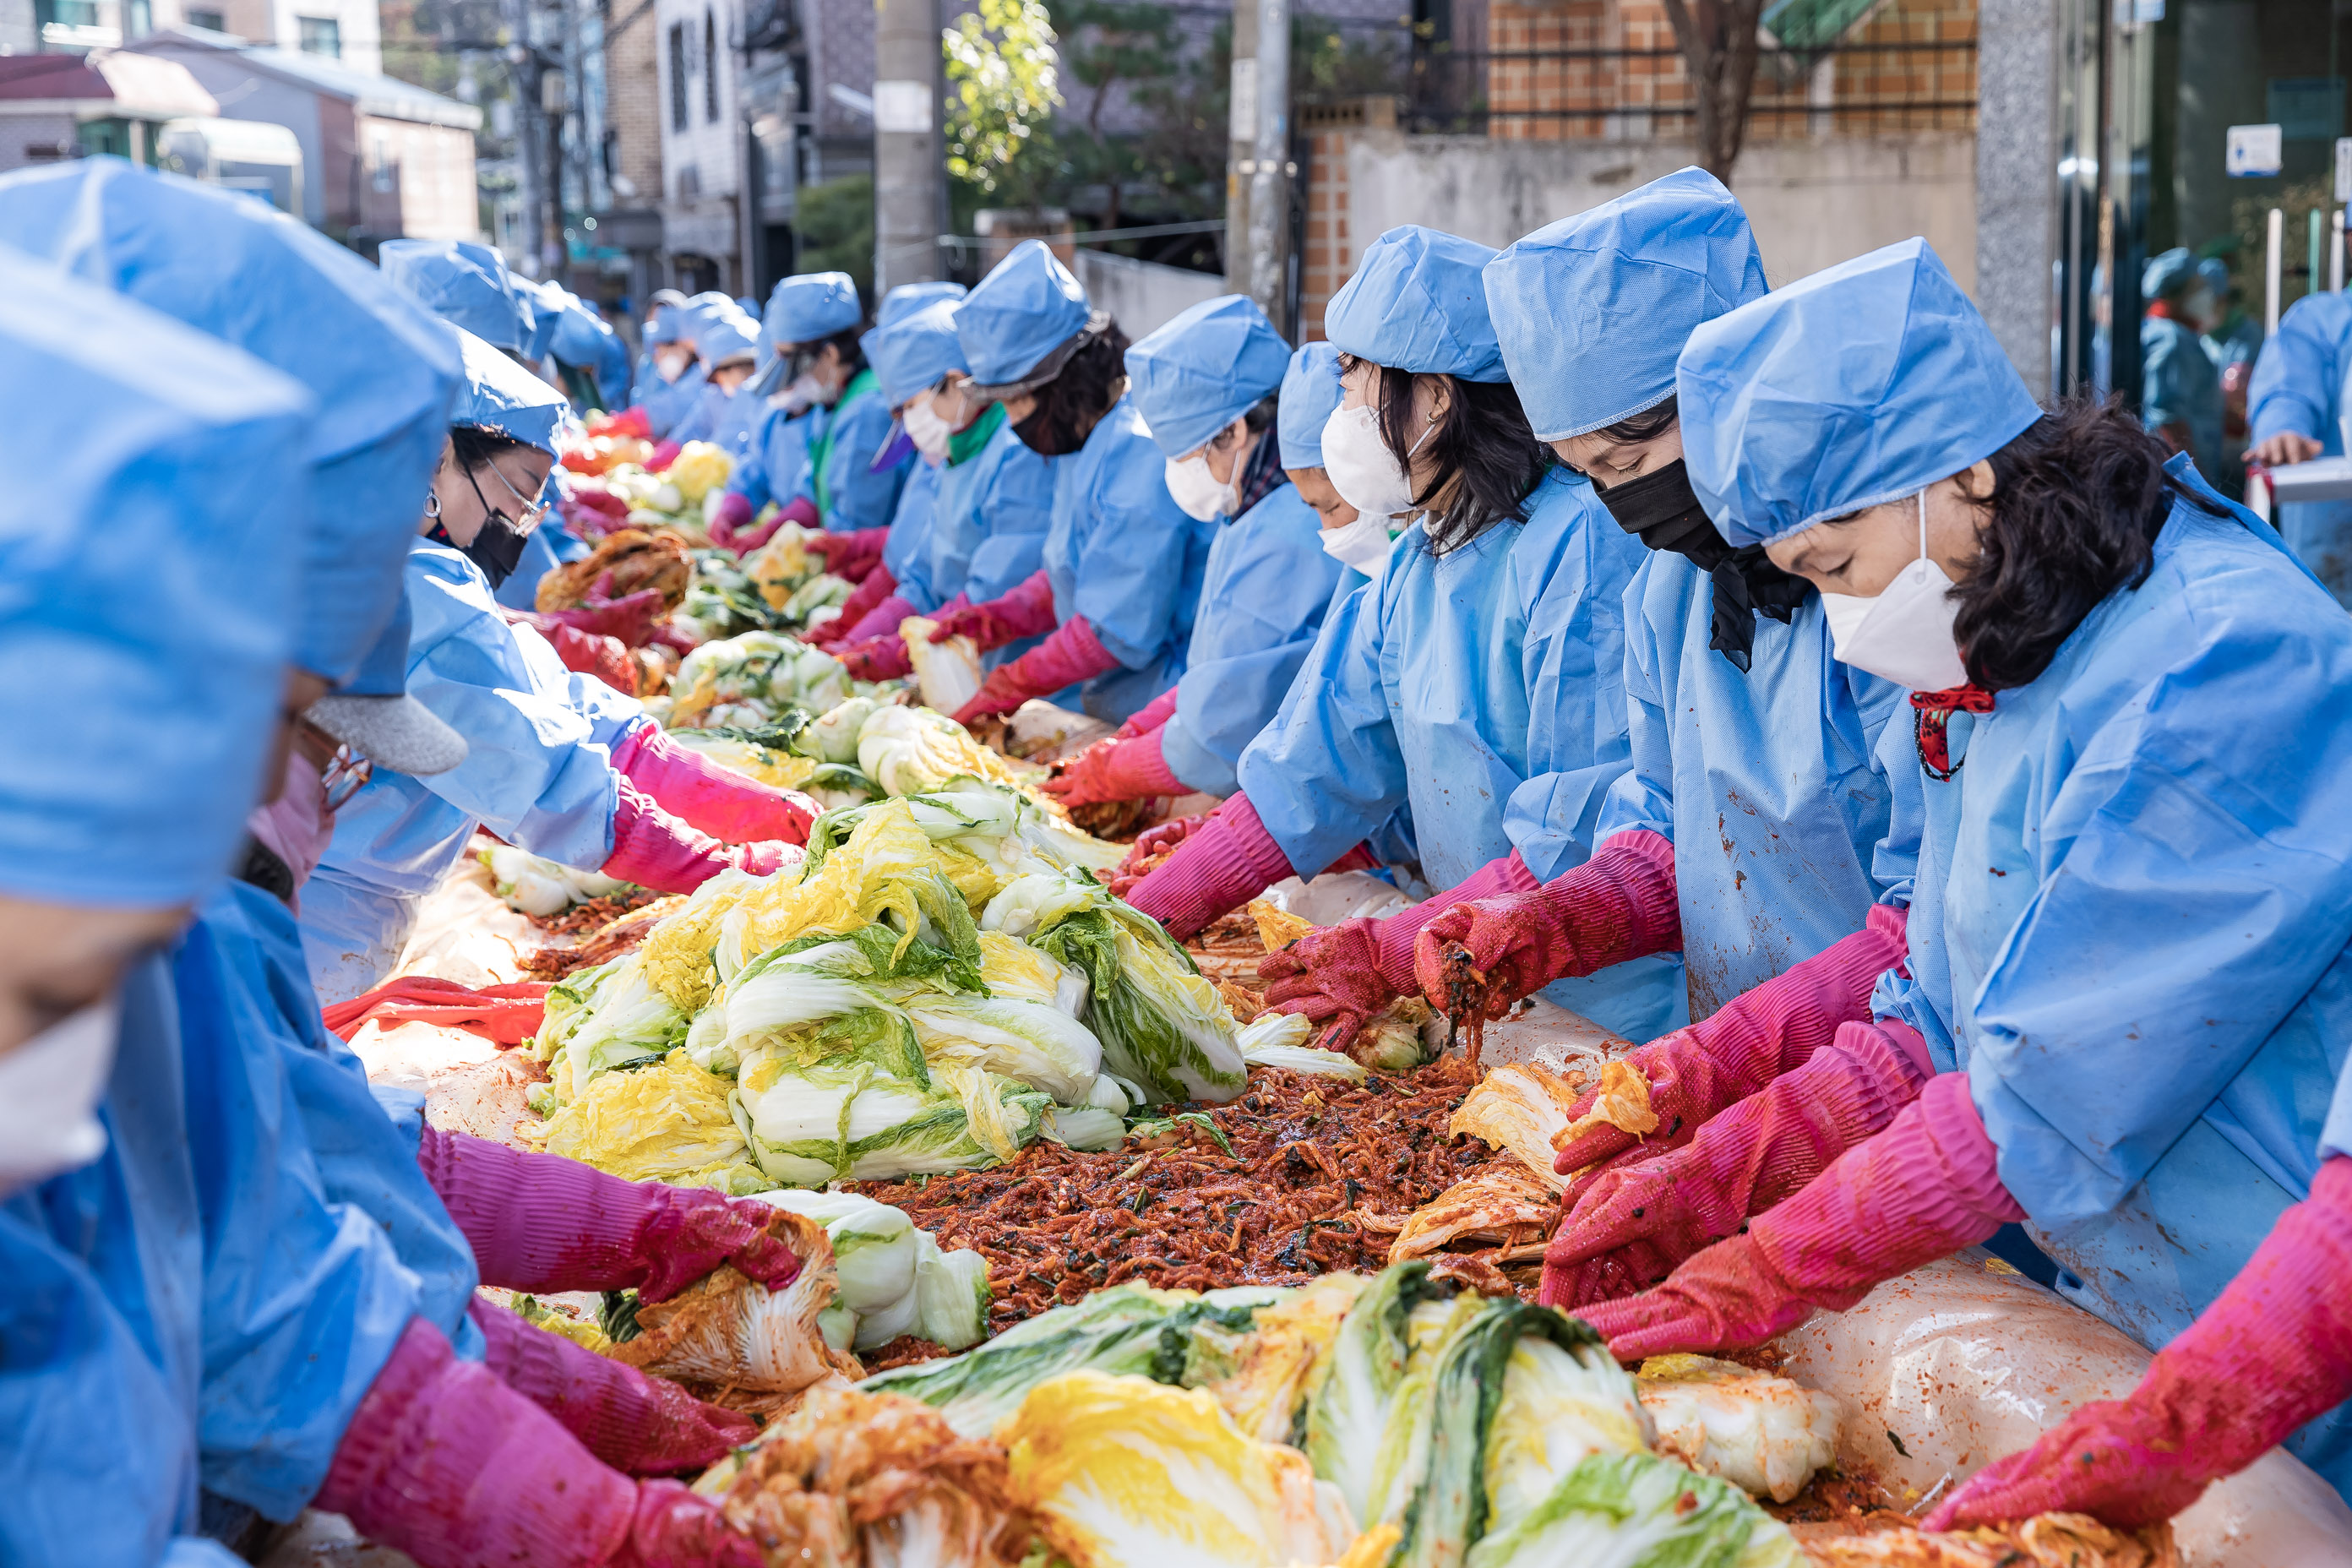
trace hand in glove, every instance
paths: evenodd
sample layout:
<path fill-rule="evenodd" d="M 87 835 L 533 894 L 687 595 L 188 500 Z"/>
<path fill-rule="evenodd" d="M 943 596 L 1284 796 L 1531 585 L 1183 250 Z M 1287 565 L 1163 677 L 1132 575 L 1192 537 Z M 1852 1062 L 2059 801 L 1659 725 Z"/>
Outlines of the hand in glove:
<path fill-rule="evenodd" d="M 943 608 L 937 616 L 932 640 L 937 642 L 959 636 L 970 637 L 982 653 L 1053 630 L 1058 623 L 1048 574 L 1042 569 L 998 598 L 985 603 Z"/>
<path fill-rule="evenodd" d="M 1581 866 L 1548 883 L 1497 896 L 1458 900 L 1423 924 L 1412 962 L 1413 982 L 1435 1008 L 1452 1012 L 1450 955 L 1455 946 L 1466 950 L 1472 965 L 1486 977 L 1485 1016 L 1500 1018 L 1517 1002 L 1559 979 L 1584 976 L 1618 963 L 1680 947 L 1681 937 L 1672 843 L 1655 833 L 1637 829 L 1612 837 Z"/>
<path fill-rule="evenodd" d="M 889 531 L 887 525 L 840 532 L 827 531 L 805 542 L 804 549 L 822 557 L 826 573 L 860 584 L 880 563 Z"/>
<path fill-rule="evenodd" d="M 803 858 L 803 851 L 796 845 L 768 841 L 730 846 L 721 844 L 661 809 L 625 777 L 619 779 L 614 822 L 614 850 L 601 868 L 608 876 L 667 893 L 688 893 L 722 870 L 732 868 L 764 876 Z"/>
<path fill-rule="evenodd" d="M 1161 752 L 1160 731 L 1155 731 L 1129 740 L 1106 739 L 1094 743 L 1076 757 L 1055 764 L 1054 774 L 1038 786 L 1067 806 L 1182 795 L 1186 789 L 1167 766 Z"/>
<path fill-rule="evenodd" d="M 601 1355 L 478 1297 L 468 1305 L 468 1315 L 485 1335 L 487 1366 L 504 1383 L 553 1416 L 600 1460 L 628 1475 L 661 1475 L 705 1468 L 758 1435 L 758 1424 L 735 1412 L 698 1400 L 679 1385 Z"/>
<path fill-rule="evenodd" d="M 781 789 L 738 773 L 678 743 L 648 718 L 634 725 L 611 753 L 614 767 L 659 806 L 693 827 L 731 845 L 771 841 L 804 847 L 809 828 L 818 812 L 814 801 L 798 792 Z"/>
<path fill-rule="evenodd" d="M 1027 700 L 1046 696 L 1118 667 L 1118 659 L 1103 647 L 1084 617 L 1075 616 L 1027 653 L 991 672 L 979 693 L 952 715 L 959 722 L 968 724 L 979 718 L 1013 711 Z"/>

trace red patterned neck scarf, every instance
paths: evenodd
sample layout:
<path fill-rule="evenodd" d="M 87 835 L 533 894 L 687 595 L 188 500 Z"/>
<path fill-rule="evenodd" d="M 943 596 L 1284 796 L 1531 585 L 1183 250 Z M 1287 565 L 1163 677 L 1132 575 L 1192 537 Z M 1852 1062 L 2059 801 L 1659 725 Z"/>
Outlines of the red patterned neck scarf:
<path fill-rule="evenodd" d="M 1938 691 L 1911 693 L 1910 701 L 1916 711 L 1916 748 L 1922 763 L 1932 778 L 1940 781 L 1950 779 L 1961 765 L 1951 761 L 1947 729 L 1951 713 L 1957 710 L 1980 714 L 1994 711 L 1995 695 L 1970 683 Z"/>

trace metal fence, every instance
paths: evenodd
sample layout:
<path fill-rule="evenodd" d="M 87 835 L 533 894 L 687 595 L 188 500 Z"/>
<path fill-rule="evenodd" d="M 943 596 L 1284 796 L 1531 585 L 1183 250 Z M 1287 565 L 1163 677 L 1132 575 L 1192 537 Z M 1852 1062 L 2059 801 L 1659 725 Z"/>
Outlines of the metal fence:
<path fill-rule="evenodd" d="M 1416 132 L 1480 134 L 1507 140 L 1641 139 L 1690 135 L 1695 110 L 1692 82 L 1679 49 L 1564 48 L 1457 52 L 1440 47 L 1415 49 L 1407 105 L 1408 128 Z M 1975 129 L 1977 99 L 1977 41 L 1973 37 L 1943 40 L 1855 43 L 1827 50 L 1760 50 L 1748 120 L 1748 140 Z"/>

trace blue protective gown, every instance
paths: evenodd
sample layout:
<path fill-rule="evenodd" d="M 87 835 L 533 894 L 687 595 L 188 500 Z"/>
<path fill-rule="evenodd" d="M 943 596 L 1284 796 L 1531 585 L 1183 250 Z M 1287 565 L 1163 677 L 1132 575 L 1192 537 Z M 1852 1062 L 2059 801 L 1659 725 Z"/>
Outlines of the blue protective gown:
<path fill-rule="evenodd" d="M 455 770 L 424 779 L 381 772 L 338 813 L 334 834 L 321 864 L 301 890 L 301 930 L 310 969 L 322 1002 L 347 999 L 374 986 L 392 970 L 415 921 L 417 907 L 460 858 L 476 826 L 485 825 L 508 842 L 568 866 L 593 869 L 610 858 L 618 784 L 595 723 L 576 706 L 574 681 L 542 638 L 509 626 L 498 614 L 480 573 L 457 552 L 419 539 L 408 557 L 406 582 L 412 617 L 408 693 L 467 738 L 470 754 Z M 612 703 L 600 710 L 603 727 L 614 733 L 626 710 Z"/>
<path fill-rule="evenodd" d="M 1991 715 L 1954 714 L 1948 735 L 1958 773 L 1924 784 L 1926 826 L 1910 924 L 1908 970 L 1881 976 L 1873 1008 L 1918 1026 L 1943 1070 L 1963 1069 L 2031 1236 L 2061 1266 L 2060 1291 L 2154 1350 L 2179 1334 L 2237 1273 L 2284 1209 L 2308 1195 L 2331 1098 L 2352 1047 L 2352 734 L 2337 715 L 2352 670 L 2352 626 L 2250 512 L 2213 518 L 2177 502 L 2144 584 L 2116 591 L 2083 622 L 2037 681 L 2001 693 Z M 2351 1425 L 2339 1408 L 2289 1444 L 2342 1491 L 2352 1486 Z M 1881 737 L 1890 763 L 1915 741 L 1899 722 Z M 2221 505 L 2180 457 L 2168 470 Z"/>
<path fill-rule="evenodd" d="M 2319 293 L 2297 300 L 2283 314 L 2277 333 L 2263 345 L 2247 385 L 2251 443 L 2256 444 L 2290 431 L 2322 443 L 2323 456 L 2341 456 L 2345 450 L 2341 417 L 2343 384 L 2352 366 L 2352 295 Z M 2279 508 L 2278 527 L 2286 542 L 2341 602 L 2352 607 L 2352 500 L 2294 503 Z"/>
<path fill-rule="evenodd" d="M 1043 551 L 1058 624 L 1083 616 L 1118 666 L 1079 685 L 1076 696 L 1085 711 L 1105 721 L 1119 723 L 1174 683 L 1183 672 L 1213 524 L 1198 522 L 1177 507 L 1165 484 L 1165 460 L 1130 398 L 1123 397 L 1094 426 L 1081 449 L 1055 460 L 1053 517 Z"/>
<path fill-rule="evenodd" d="M 1343 567 L 1319 548 L 1320 516 L 1284 481 L 1239 519 L 1221 523 L 1211 544 L 1177 704 L 1161 734 L 1162 758 L 1180 781 L 1196 792 L 1228 796 L 1239 786 L 1234 769 L 1247 745 L 1274 716 L 1314 644 Z"/>
<path fill-rule="evenodd" d="M 119 1055 L 101 1112 L 110 1147 L 94 1164 L 53 1179 L 10 1206 L 92 1271 L 194 1431 L 203 1489 L 276 1520 L 290 1520 L 317 1491 L 353 1412 L 424 1300 L 421 1285 L 375 1217 L 326 1197 L 302 1106 L 269 1020 L 280 1016 L 277 998 L 254 989 L 249 949 L 235 910 L 215 923 L 224 895 L 215 895 L 173 952 L 141 963 L 126 980 Z"/>
<path fill-rule="evenodd" d="M 1053 523 L 1055 459 L 1045 458 L 1024 444 L 1003 418 L 999 404 L 984 417 L 1001 420 L 977 454 L 961 462 L 950 460 L 943 472 L 928 568 L 920 578 L 929 604 L 908 595 L 923 609 L 934 609 L 962 595 L 971 603 L 985 603 L 1003 595 L 1044 567 L 1045 542 Z"/>
<path fill-rule="evenodd" d="M 1516 848 L 1538 879 L 1549 880 L 1590 858 L 1607 791 L 1629 765 L 1622 614 L 1624 592 L 1645 550 L 1602 510 L 1587 480 L 1555 468 L 1529 496 L 1528 521 L 1497 525 L 1441 557 L 1416 526 L 1396 540 L 1381 580 L 1339 605 L 1273 721 L 1243 753 L 1238 780 L 1292 866 L 1311 875 L 1383 826 L 1408 802 L 1423 879 L 1444 890 Z M 1662 954 L 1546 987 L 1546 997 L 1639 1041 L 1678 1026 L 1685 1015 L 1679 960 Z"/>
<path fill-rule="evenodd" d="M 745 496 L 756 513 L 771 503 L 790 500 L 804 476 L 810 445 L 824 421 L 823 410 L 804 409 L 789 416 L 781 407 L 768 406 L 761 416 L 730 476 L 727 489 Z"/>
<path fill-rule="evenodd" d="M 926 603 L 928 565 L 944 468 L 919 458 L 910 468 L 892 518 L 881 561 L 895 584 L 894 593 L 919 609 L 936 608 L 936 602 Z"/>
<path fill-rule="evenodd" d="M 639 405 L 645 410 L 655 440 L 681 439 L 674 434 L 676 427 L 695 410 L 709 373 L 698 362 L 689 364 L 675 382 L 664 382 L 656 371 L 644 384 Z"/>
<path fill-rule="evenodd" d="M 811 436 L 808 458 L 793 495 L 813 501 L 827 531 L 856 531 L 887 525 L 892 518 L 911 456 L 877 469 L 872 466 L 892 434 L 893 416 L 871 371 L 861 371 L 852 379 L 839 402 L 823 414 L 823 423 Z"/>
<path fill-rule="evenodd" d="M 1755 616 L 1750 669 L 1744 675 L 1709 645 L 1714 587 L 1708 575 L 1679 553 L 1650 552 L 1626 594 L 1625 673 L 1633 766 L 1610 787 L 1596 840 L 1640 828 L 1674 841 L 1690 1016 L 1703 1019 L 1729 1000 L 1861 928 L 1874 901 L 1907 902 L 1919 834 L 1916 763 L 1884 771 L 1873 753 L 1889 718 L 1910 711 L 1903 691 L 1835 658 L 1819 598 L 1810 596 L 1785 623 Z"/>
<path fill-rule="evenodd" d="M 2141 323 L 2142 382 L 2141 417 L 2150 429 L 2168 425 L 2184 425 L 2189 433 L 2189 453 L 2206 476 L 2218 476 L 2222 455 L 2223 402 L 2219 372 L 2193 328 L 2181 321 L 2149 315 Z"/>
<path fill-rule="evenodd" d="M 197 1479 L 194 1426 L 97 1279 L 28 1217 L 0 1212 L 0 1265 L 9 1287 L 0 1304 L 0 1429 L 9 1436 L 0 1451 L 0 1563 L 27 1565 L 73 1563 L 94 1568 L 148 1568 L 164 1557 L 174 1532 L 194 1523 Z"/>

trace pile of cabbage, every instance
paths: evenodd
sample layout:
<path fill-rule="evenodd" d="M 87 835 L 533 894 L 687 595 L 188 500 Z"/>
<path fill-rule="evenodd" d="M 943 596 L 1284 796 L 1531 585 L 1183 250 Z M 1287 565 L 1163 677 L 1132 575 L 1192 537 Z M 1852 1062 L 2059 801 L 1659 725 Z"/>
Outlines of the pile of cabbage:
<path fill-rule="evenodd" d="M 828 812 L 814 824 L 805 862 L 764 878 L 722 872 L 655 928 L 636 952 L 573 975 L 550 993 L 535 1050 L 551 1075 L 534 1094 L 546 1148 L 622 1175 L 745 1193 L 959 1170 L 1005 1162 L 1040 1137 L 1086 1150 L 1117 1146 L 1131 1110 L 1172 1100 L 1233 1099 L 1245 1080 L 1234 1018 L 1214 989 L 1156 923 L 1112 897 L 1097 880 L 1122 851 L 1080 833 L 1013 788 L 963 773 L 902 795 L 893 786 L 925 783 L 938 716 L 899 708 L 877 710 L 860 729 L 859 770 L 894 791 L 890 798 Z"/>
<path fill-rule="evenodd" d="M 821 556 L 811 554 L 804 546 L 820 532 L 784 522 L 764 545 L 740 560 L 729 550 L 700 550 L 693 552 L 694 572 L 685 598 L 673 618 L 673 626 L 690 641 L 727 638 L 747 631 L 795 631 L 830 617 L 855 592 L 850 581 L 824 572 Z"/>
<path fill-rule="evenodd" d="M 1415 1261 L 1368 1279 L 1341 1273 L 1297 1289 L 1243 1288 L 1202 1295 L 1124 1285 L 1032 1320 L 961 1355 L 886 1372 L 859 1384 L 859 1392 L 919 1399 L 967 1438 L 996 1440 L 1007 1451 L 1010 1503 L 1032 1516 L 1050 1550 L 1075 1568 L 1136 1568 L 1178 1562 L 1212 1568 L 1319 1564 L 1544 1568 L 1573 1563 L 1706 1565 L 1709 1568 L 1792 1568 L 1803 1561 L 1790 1535 L 1738 1487 L 1663 1454 L 1641 1390 L 1587 1326 L 1551 1309 L 1454 1290 Z"/>
<path fill-rule="evenodd" d="M 479 859 L 489 872 L 498 896 L 518 912 L 545 918 L 559 915 L 574 904 L 637 892 L 635 886 L 594 871 L 576 869 L 502 843 L 479 852 Z"/>
<path fill-rule="evenodd" d="M 688 442 L 665 468 L 656 473 L 633 463 L 616 463 L 606 468 L 600 477 L 602 484 L 628 505 L 627 525 L 644 528 L 672 527 L 698 535 L 707 535 L 707 520 L 715 515 L 731 470 L 731 461 L 720 447 L 709 442 Z"/>
<path fill-rule="evenodd" d="M 775 723 L 791 712 L 822 715 L 853 697 L 856 687 L 844 664 L 827 653 L 775 631 L 757 631 L 701 643 L 687 655 L 673 676 L 667 696 L 648 700 L 647 710 L 666 729 L 754 728 Z"/>

